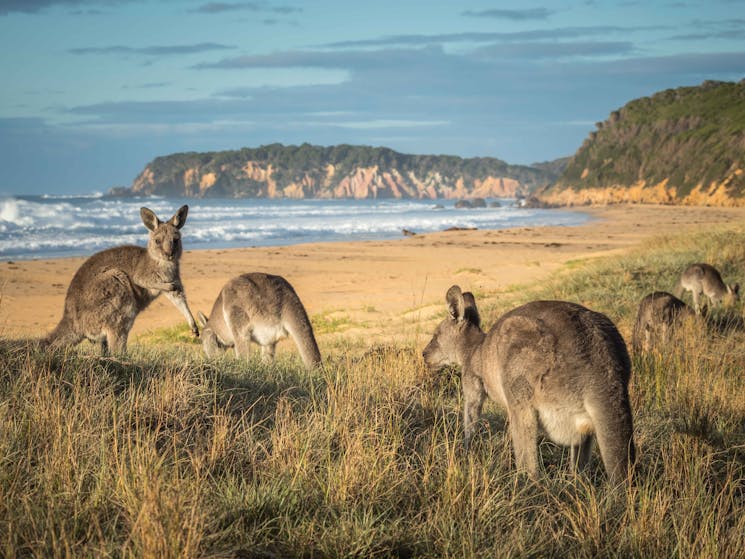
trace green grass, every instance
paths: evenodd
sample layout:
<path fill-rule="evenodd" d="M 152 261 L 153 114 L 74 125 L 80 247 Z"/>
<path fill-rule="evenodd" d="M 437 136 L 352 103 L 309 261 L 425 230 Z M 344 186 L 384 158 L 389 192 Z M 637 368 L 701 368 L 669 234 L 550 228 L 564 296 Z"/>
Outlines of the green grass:
<path fill-rule="evenodd" d="M 307 373 L 292 354 L 269 366 L 227 358 L 206 361 L 195 343 L 169 343 L 181 336 L 168 331 L 133 344 L 126 358 L 99 358 L 84 344 L 74 351 L 50 353 L 6 340 L 0 347 L 0 555 L 6 557 L 478 557 L 511 556 L 632 557 L 743 557 L 745 546 L 745 332 L 736 328 L 708 332 L 691 328 L 664 352 L 634 357 L 631 393 L 639 460 L 635 484 L 623 494 L 608 492 L 597 450 L 588 476 L 576 480 L 566 471 L 567 451 L 543 440 L 540 446 L 546 475 L 536 483 L 514 473 L 503 411 L 489 403 L 469 454 L 462 449 L 459 378 L 452 371 L 434 375 L 425 370 L 413 339 L 369 348 L 363 341 L 338 339 L 327 345 L 324 367 Z M 558 274 L 549 284 L 501 297 L 490 293 L 479 303 L 486 326 L 514 304 L 536 298 L 559 298 L 583 303 L 609 315 L 627 337 L 641 296 L 656 289 L 671 289 L 677 274 L 688 262 L 708 260 L 721 269 L 726 281 L 745 278 L 745 233 L 716 231 L 693 240 L 661 238 L 648 250 L 609 260 L 596 260 Z M 742 318 L 742 306 L 727 312 Z"/>

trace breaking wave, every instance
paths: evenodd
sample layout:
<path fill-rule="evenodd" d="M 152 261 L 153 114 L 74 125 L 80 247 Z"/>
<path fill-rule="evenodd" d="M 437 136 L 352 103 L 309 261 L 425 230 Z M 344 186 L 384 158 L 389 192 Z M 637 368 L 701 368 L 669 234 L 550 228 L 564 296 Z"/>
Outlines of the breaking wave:
<path fill-rule="evenodd" d="M 517 209 L 513 200 L 501 200 L 501 207 L 480 209 L 454 209 L 452 201 L 386 200 L 299 200 L 231 199 L 191 200 L 156 198 L 111 198 L 98 194 L 87 196 L 20 196 L 0 198 L 0 259 L 25 259 L 88 255 L 101 249 L 123 244 L 146 244 L 146 232 L 139 218 L 140 206 L 148 206 L 162 219 L 168 219 L 184 202 L 190 206 L 184 237 L 184 245 L 187 250 L 198 249 L 297 244 L 309 242 L 367 240 L 401 238 L 402 228 L 424 233 L 455 227 L 475 227 L 481 229 L 550 225 L 578 225 L 588 220 L 587 214 L 561 210 Z"/>

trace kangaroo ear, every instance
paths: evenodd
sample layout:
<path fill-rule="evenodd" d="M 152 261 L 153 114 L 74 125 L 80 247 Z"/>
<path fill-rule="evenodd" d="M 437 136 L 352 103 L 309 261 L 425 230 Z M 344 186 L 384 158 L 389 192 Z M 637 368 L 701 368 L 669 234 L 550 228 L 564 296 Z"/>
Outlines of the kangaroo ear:
<path fill-rule="evenodd" d="M 197 316 L 199 323 L 202 328 L 205 328 L 207 324 L 208 320 L 204 313 L 200 311 L 198 311 Z"/>
<path fill-rule="evenodd" d="M 739 283 L 735 283 L 732 287 L 732 291 L 735 295 L 739 295 L 739 292 L 740 288 Z"/>
<path fill-rule="evenodd" d="M 460 287 L 457 285 L 453 285 L 448 291 L 446 295 L 446 300 L 450 316 L 454 319 L 459 321 L 464 318 L 465 308 L 465 302 Z"/>
<path fill-rule="evenodd" d="M 185 223 L 187 217 L 188 211 L 188 205 L 183 205 L 170 220 L 171 224 L 178 229 L 182 228 Z"/>
<path fill-rule="evenodd" d="M 162 223 L 155 214 L 149 209 L 143 206 L 140 210 L 140 215 L 142 220 L 144 224 L 148 230 L 153 231 Z"/>
<path fill-rule="evenodd" d="M 477 308 L 474 296 L 471 292 L 465 292 L 463 294 L 464 304 L 465 302 L 464 316 L 466 320 L 475 325 L 480 327 L 480 315 Z"/>

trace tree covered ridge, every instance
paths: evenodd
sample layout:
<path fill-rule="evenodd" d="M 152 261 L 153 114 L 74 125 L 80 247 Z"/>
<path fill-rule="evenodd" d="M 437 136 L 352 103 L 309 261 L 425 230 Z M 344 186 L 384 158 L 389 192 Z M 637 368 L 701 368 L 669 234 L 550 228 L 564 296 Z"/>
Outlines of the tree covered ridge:
<path fill-rule="evenodd" d="M 577 191 L 585 189 L 629 186 L 643 182 L 650 187 L 667 180 L 666 188 L 675 189 L 675 199 L 683 199 L 699 186 L 702 190 L 724 183 L 729 197 L 738 198 L 745 196 L 745 131 L 745 80 L 736 83 L 707 81 L 698 86 L 664 90 L 648 97 L 633 100 L 620 109 L 612 112 L 607 120 L 599 123 L 568 163 L 562 175 L 546 193 L 570 189 Z"/>
<path fill-rule="evenodd" d="M 341 180 L 352 175 L 360 169 L 376 168 L 378 173 L 388 173 L 402 182 L 410 182 L 403 189 L 414 195 L 417 185 L 412 186 L 409 176 L 416 177 L 418 181 L 434 181 L 435 186 L 450 185 L 462 181 L 466 189 L 473 187 L 474 182 L 494 178 L 507 178 L 519 182 L 523 190 L 529 191 L 546 185 L 557 177 L 556 171 L 519 165 L 511 165 L 497 158 L 487 157 L 464 158 L 450 155 L 418 155 L 404 154 L 385 147 L 356 146 L 344 144 L 325 147 L 306 143 L 299 145 L 285 145 L 277 143 L 258 147 L 224 151 L 179 153 L 155 158 L 135 180 L 132 190 L 149 194 L 174 195 L 195 195 L 185 188 L 185 177 L 192 171 L 201 176 L 214 174 L 214 184 L 199 195 L 216 196 L 266 196 L 265 180 L 247 176 L 244 169 L 248 163 L 267 169 L 271 166 L 271 179 L 280 191 L 292 184 L 303 183 L 305 189 L 311 183 L 314 190 L 332 188 Z M 334 171 L 330 180 L 329 168 Z"/>

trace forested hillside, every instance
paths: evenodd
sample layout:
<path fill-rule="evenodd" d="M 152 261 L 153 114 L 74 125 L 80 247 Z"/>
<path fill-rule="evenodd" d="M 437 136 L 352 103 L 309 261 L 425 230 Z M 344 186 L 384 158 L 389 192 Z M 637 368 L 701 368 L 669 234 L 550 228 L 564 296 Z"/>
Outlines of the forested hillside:
<path fill-rule="evenodd" d="M 496 158 L 466 158 L 444 155 L 408 155 L 380 147 L 341 145 L 326 147 L 304 144 L 297 146 L 272 144 L 256 148 L 244 148 L 239 150 L 201 153 L 181 153 L 155 158 L 135 180 L 131 188 L 114 188 L 112 194 L 155 195 L 197 197 L 382 198 L 444 198 L 508 196 L 527 192 L 546 185 L 558 175 L 550 170 L 509 164 Z"/>
<path fill-rule="evenodd" d="M 599 123 L 567 165 L 559 180 L 540 194 L 545 201 L 562 204 L 627 201 L 727 205 L 738 205 L 745 202 L 745 80 L 736 83 L 708 81 L 699 86 L 666 90 L 649 97 L 637 99 L 612 112 L 607 120 Z"/>

